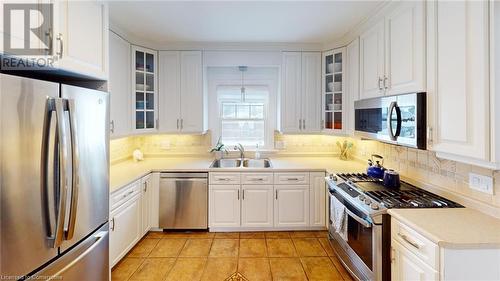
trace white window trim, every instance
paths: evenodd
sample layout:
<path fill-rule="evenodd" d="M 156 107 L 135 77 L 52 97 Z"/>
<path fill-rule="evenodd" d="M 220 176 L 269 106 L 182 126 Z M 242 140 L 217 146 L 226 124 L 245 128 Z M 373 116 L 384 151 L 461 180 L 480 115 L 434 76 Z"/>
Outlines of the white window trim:
<path fill-rule="evenodd" d="M 267 117 L 265 137 L 265 146 L 258 149 L 271 150 L 274 148 L 274 132 L 277 127 L 277 117 L 278 113 L 277 109 L 277 105 L 278 81 L 273 79 L 257 79 L 245 78 L 245 85 L 255 85 L 268 87 L 269 93 L 269 97 L 267 109 L 265 113 Z M 209 108 L 208 113 L 208 125 L 211 130 L 212 146 L 216 143 L 221 133 L 219 113 L 221 109 L 220 108 L 217 97 L 217 87 L 225 85 L 241 85 L 241 79 L 211 79 L 207 81 L 208 101 Z M 244 147 L 248 150 L 253 150 L 253 147 Z M 274 108 L 276 111 L 272 112 Z"/>

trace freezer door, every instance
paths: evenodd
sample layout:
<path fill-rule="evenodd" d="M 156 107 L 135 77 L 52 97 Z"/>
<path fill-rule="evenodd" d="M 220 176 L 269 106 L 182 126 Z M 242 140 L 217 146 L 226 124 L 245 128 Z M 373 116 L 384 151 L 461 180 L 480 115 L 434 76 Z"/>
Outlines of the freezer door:
<path fill-rule="evenodd" d="M 109 280 L 109 261 L 108 257 L 109 241 L 108 222 L 89 237 L 73 248 L 42 270 L 34 274 L 33 280 L 53 280 L 76 281 L 104 281 Z"/>
<path fill-rule="evenodd" d="M 0 246 L 1 251 L 0 266 L 1 276 L 26 275 L 57 256 L 57 247 L 53 248 L 54 241 L 51 237 L 55 231 L 55 223 L 57 208 L 56 175 L 54 171 L 53 160 L 58 157 L 55 143 L 56 129 L 56 113 L 47 107 L 58 99 L 59 91 L 59 85 L 55 83 L 0 74 L 0 212 L 1 227 Z M 46 152 L 42 154 L 42 137 L 47 137 L 45 144 Z M 44 120 L 47 120 L 47 134 L 43 134 L 44 130 Z M 41 173 L 42 163 L 44 157 L 44 173 Z M 46 180 L 42 186 L 42 179 Z"/>
<path fill-rule="evenodd" d="M 72 187 L 68 192 L 68 205 L 67 218 L 65 226 L 65 240 L 60 247 L 63 252 L 94 231 L 101 225 L 108 221 L 109 211 L 109 157 L 108 153 L 109 139 L 108 127 L 109 121 L 109 97 L 108 93 L 67 85 L 61 85 L 61 97 L 68 102 L 68 118 L 71 124 L 72 154 L 72 160 L 68 170 L 73 170 Z"/>

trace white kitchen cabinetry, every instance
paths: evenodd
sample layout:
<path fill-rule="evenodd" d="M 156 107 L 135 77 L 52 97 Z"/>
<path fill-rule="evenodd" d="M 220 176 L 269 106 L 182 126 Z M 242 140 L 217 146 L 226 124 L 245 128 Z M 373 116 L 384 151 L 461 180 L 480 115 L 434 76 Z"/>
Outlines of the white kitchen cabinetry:
<path fill-rule="evenodd" d="M 199 51 L 161 51 L 159 55 L 160 73 L 160 118 L 159 131 L 166 133 L 201 133 L 205 131 L 204 113 L 203 78 L 202 53 Z"/>
<path fill-rule="evenodd" d="M 420 260 L 417 256 L 412 253 L 398 242 L 393 240 L 391 244 L 392 249 L 391 256 L 392 254 L 391 263 L 392 268 L 391 275 L 391 280 L 403 280 L 426 281 L 439 280 L 438 272 Z"/>
<path fill-rule="evenodd" d="M 152 199 L 153 189 L 153 185 L 152 176 L 151 174 L 142 178 L 141 183 L 141 194 L 142 192 L 141 201 L 141 226 L 142 224 L 141 233 L 142 235 L 146 234 L 152 226 L 152 205 L 153 197 Z"/>
<path fill-rule="evenodd" d="M 415 1 L 402 3 L 382 20 L 360 35 L 360 98 L 365 98 L 421 91 L 425 91 L 425 23 L 424 3 Z"/>
<path fill-rule="evenodd" d="M 342 133 L 344 132 L 345 126 L 347 105 L 346 100 L 346 94 L 345 72 L 346 68 L 345 61 L 345 48 L 341 48 L 323 53 L 323 84 L 322 107 L 322 127 L 324 132 Z"/>
<path fill-rule="evenodd" d="M 346 48 L 346 54 L 347 58 L 346 67 L 346 78 L 347 80 L 345 84 L 347 89 L 346 90 L 346 104 L 348 108 L 345 109 L 347 117 L 344 123 L 346 123 L 346 130 L 347 134 L 352 135 L 354 132 L 355 127 L 354 120 L 354 102 L 359 99 L 359 39 L 357 38 L 350 43 Z"/>
<path fill-rule="evenodd" d="M 321 131 L 321 120 L 320 116 L 321 96 L 321 53 L 317 52 L 283 52 L 282 57 L 282 81 L 280 117 L 281 119 L 281 131 L 287 133 L 309 133 Z"/>
<path fill-rule="evenodd" d="M 306 227 L 309 223 L 309 185 L 275 185 L 274 221 L 274 225 L 278 228 L 283 227 Z"/>
<path fill-rule="evenodd" d="M 209 187 L 210 191 L 209 200 L 209 209 L 210 227 L 240 227 L 240 185 L 210 185 Z"/>
<path fill-rule="evenodd" d="M 111 194 L 111 208 L 117 204 L 115 203 L 121 203 L 120 205 L 111 210 L 110 217 L 110 263 L 112 267 L 139 241 L 143 234 L 142 230 L 141 217 L 142 213 L 141 208 L 141 194 L 140 190 L 141 182 L 137 181 L 124 189 Z"/>
<path fill-rule="evenodd" d="M 391 220 L 391 270 L 392 280 L 485 280 L 499 280 L 500 274 L 498 267 L 500 260 L 500 250 L 494 246 L 466 245 L 453 245 L 449 248 L 445 245 L 438 245 L 416 230 L 401 222 L 393 217 Z"/>
<path fill-rule="evenodd" d="M 62 1 L 54 1 L 53 34 L 53 44 L 55 53 L 58 58 L 55 63 L 56 68 L 76 73 L 100 80 L 108 80 L 108 7 L 106 2 L 102 1 L 74 1 L 64 0 Z"/>
<path fill-rule="evenodd" d="M 109 34 L 109 41 L 110 71 L 108 83 L 108 90 L 110 93 L 110 133 L 111 139 L 128 135 L 131 131 L 131 94 L 130 83 L 125 82 L 130 80 L 130 65 L 131 67 L 130 56 L 131 50 L 130 43 L 125 40 L 118 35 L 111 31 Z"/>
<path fill-rule="evenodd" d="M 491 48 L 496 47 L 492 42 L 498 43 L 493 40 L 491 30 L 495 29 L 493 14 L 491 9 L 496 3 L 486 1 L 468 2 L 457 2 L 437 1 L 427 3 L 427 7 L 428 79 L 428 147 L 436 152 L 438 157 L 494 168 L 493 162 L 498 162 L 494 154 L 495 144 L 495 134 L 494 125 L 496 121 L 494 117 L 495 107 L 490 101 L 496 101 L 494 89 L 490 91 L 490 70 L 493 59 Z M 496 12 L 496 19 L 500 13 Z"/>
<path fill-rule="evenodd" d="M 323 227 L 327 225 L 326 220 L 326 196 L 325 173 L 323 172 L 310 172 L 310 204 L 309 202 L 310 209 L 310 226 Z"/>
<path fill-rule="evenodd" d="M 360 43 L 360 99 L 375 97 L 380 96 L 384 94 L 383 81 L 385 73 L 384 66 L 385 62 L 384 57 L 384 21 L 382 20 L 368 30 L 361 34 L 359 39 Z"/>
<path fill-rule="evenodd" d="M 267 185 L 257 184 L 255 185 L 242 185 L 241 216 L 241 227 L 273 227 L 273 185 Z"/>
<path fill-rule="evenodd" d="M 155 132 L 158 126 L 157 123 L 157 104 L 158 100 L 157 95 L 158 91 L 157 78 L 157 53 L 156 51 L 133 45 L 131 54 L 133 63 L 132 69 L 133 105 L 133 125 L 136 132 Z"/>

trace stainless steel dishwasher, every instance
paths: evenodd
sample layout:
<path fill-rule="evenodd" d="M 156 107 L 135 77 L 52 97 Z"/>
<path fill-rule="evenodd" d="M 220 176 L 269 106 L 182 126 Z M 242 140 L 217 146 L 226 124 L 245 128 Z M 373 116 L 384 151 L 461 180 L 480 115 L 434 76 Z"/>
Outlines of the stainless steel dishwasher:
<path fill-rule="evenodd" d="M 165 229 L 207 229 L 208 225 L 208 173 L 161 173 L 160 177 L 159 198 L 159 227 Z"/>

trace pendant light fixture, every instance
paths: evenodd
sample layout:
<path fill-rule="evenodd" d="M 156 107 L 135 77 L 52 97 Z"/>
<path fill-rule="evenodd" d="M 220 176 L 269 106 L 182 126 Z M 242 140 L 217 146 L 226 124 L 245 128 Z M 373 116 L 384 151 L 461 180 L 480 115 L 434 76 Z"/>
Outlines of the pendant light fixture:
<path fill-rule="evenodd" d="M 245 102 L 246 98 L 245 94 L 246 90 L 244 84 L 244 73 L 247 71 L 248 67 L 246 66 L 238 66 L 239 70 L 241 73 L 241 90 L 240 88 L 241 94 L 241 98 L 242 102 Z"/>

